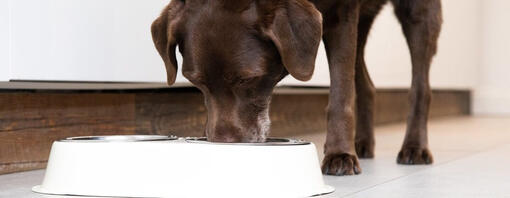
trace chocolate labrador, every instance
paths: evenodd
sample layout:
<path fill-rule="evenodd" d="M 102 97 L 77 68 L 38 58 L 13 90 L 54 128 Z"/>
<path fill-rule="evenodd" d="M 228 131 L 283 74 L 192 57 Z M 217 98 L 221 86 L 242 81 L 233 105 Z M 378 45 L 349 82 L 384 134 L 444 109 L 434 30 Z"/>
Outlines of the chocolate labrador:
<path fill-rule="evenodd" d="M 387 0 L 172 0 L 152 26 L 153 40 L 166 66 L 169 85 L 174 84 L 177 72 L 176 47 L 183 56 L 182 71 L 184 76 L 203 92 L 208 113 L 205 133 L 210 142 L 264 142 L 270 130 L 270 122 L 268 111 L 272 93 L 276 84 L 288 74 L 299 80 L 306 81 L 312 77 L 319 42 L 323 39 L 328 57 L 331 79 L 330 98 L 327 113 L 327 140 L 325 146 L 325 158 L 323 162 L 323 173 L 331 175 L 351 175 L 361 173 L 358 158 L 374 158 L 374 129 L 373 122 L 375 89 L 368 74 L 364 59 L 364 50 L 368 34 L 374 20 Z M 427 131 L 427 120 L 431 95 L 429 83 L 429 68 L 437 47 L 437 43 L 442 21 L 440 0 L 391 0 L 407 40 L 412 59 L 412 86 L 409 99 L 411 104 L 405 140 L 396 161 L 401 164 L 430 164 L 434 160 L 428 148 Z"/>

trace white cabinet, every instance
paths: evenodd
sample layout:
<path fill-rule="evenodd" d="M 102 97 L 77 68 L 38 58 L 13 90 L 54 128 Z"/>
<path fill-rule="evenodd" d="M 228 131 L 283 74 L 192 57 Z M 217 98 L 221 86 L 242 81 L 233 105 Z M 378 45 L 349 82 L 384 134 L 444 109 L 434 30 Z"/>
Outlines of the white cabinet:
<path fill-rule="evenodd" d="M 134 82 L 163 82 L 166 78 L 163 64 L 152 43 L 150 31 L 150 26 L 152 22 L 159 14 L 163 7 L 167 4 L 169 0 L 10 0 L 10 45 L 11 54 L 9 80 L 68 81 Z"/>
<path fill-rule="evenodd" d="M 0 81 L 7 81 L 9 78 L 9 69 L 10 71 L 9 64 L 10 55 L 9 44 L 9 1 L 5 0 L 0 0 Z"/>

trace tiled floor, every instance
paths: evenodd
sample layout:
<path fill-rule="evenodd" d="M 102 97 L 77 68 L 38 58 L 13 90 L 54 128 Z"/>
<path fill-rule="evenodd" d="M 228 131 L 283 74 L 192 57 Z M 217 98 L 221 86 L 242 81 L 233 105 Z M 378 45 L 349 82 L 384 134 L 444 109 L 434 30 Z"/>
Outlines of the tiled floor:
<path fill-rule="evenodd" d="M 344 177 L 325 177 L 327 183 L 335 187 L 337 192 L 324 197 L 464 197 L 510 197 L 510 118 L 469 117 L 432 120 L 429 125 L 431 149 L 435 158 L 434 166 L 404 166 L 395 164 L 395 159 L 404 135 L 405 124 L 398 124 L 381 126 L 376 129 L 377 137 L 376 158 L 372 160 L 361 160 L 363 175 Z M 0 198 L 39 198 L 43 197 L 59 198 L 61 197 L 36 195 L 30 192 L 31 187 L 40 183 L 44 174 L 43 170 L 0 176 Z M 313 135 L 300 137 L 314 142 L 320 151 L 324 140 L 324 135 Z"/>

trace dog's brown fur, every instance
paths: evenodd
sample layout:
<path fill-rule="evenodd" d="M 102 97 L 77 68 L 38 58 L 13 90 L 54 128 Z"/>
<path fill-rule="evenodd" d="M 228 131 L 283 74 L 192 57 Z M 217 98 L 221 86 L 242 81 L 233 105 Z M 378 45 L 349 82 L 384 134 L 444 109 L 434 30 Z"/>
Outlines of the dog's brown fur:
<path fill-rule="evenodd" d="M 175 51 L 178 45 L 183 58 L 183 74 L 204 93 L 208 115 L 206 133 L 208 140 L 218 142 L 263 142 L 269 132 L 269 121 L 268 110 L 272 92 L 275 85 L 288 74 L 300 80 L 309 80 L 313 73 L 316 54 L 322 36 L 328 57 L 331 79 L 330 100 L 328 108 L 328 131 L 323 164 L 323 173 L 333 175 L 349 175 L 361 173 L 358 158 L 373 158 L 375 144 L 373 128 L 374 98 L 375 89 L 368 74 L 364 59 L 364 49 L 372 23 L 384 4 L 389 0 L 176 0 L 172 1 L 151 27 L 155 44 L 166 65 L 169 85 L 174 83 L 177 70 Z M 430 164 L 433 160 L 428 148 L 427 131 L 427 119 L 430 100 L 429 72 L 431 61 L 435 53 L 442 20 L 440 0 L 391 0 L 409 45 L 413 67 L 413 77 L 410 95 L 411 110 L 409 114 L 407 133 L 396 162 L 403 164 Z"/>

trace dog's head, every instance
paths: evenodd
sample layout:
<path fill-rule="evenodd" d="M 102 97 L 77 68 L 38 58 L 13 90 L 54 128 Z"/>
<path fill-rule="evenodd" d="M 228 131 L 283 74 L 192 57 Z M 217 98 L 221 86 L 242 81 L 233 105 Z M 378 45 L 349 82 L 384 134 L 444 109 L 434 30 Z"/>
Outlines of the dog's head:
<path fill-rule="evenodd" d="M 306 0 L 172 0 L 152 26 L 153 40 L 166 66 L 169 85 L 175 82 L 177 69 L 176 50 L 177 46 L 183 57 L 182 69 L 183 75 L 203 92 L 208 110 L 206 133 L 210 141 L 223 142 L 263 142 L 269 130 L 269 121 L 268 110 L 271 96 L 274 86 L 289 73 L 297 79 L 305 81 L 310 79 L 314 70 L 315 59 L 322 34 L 321 14 Z"/>

